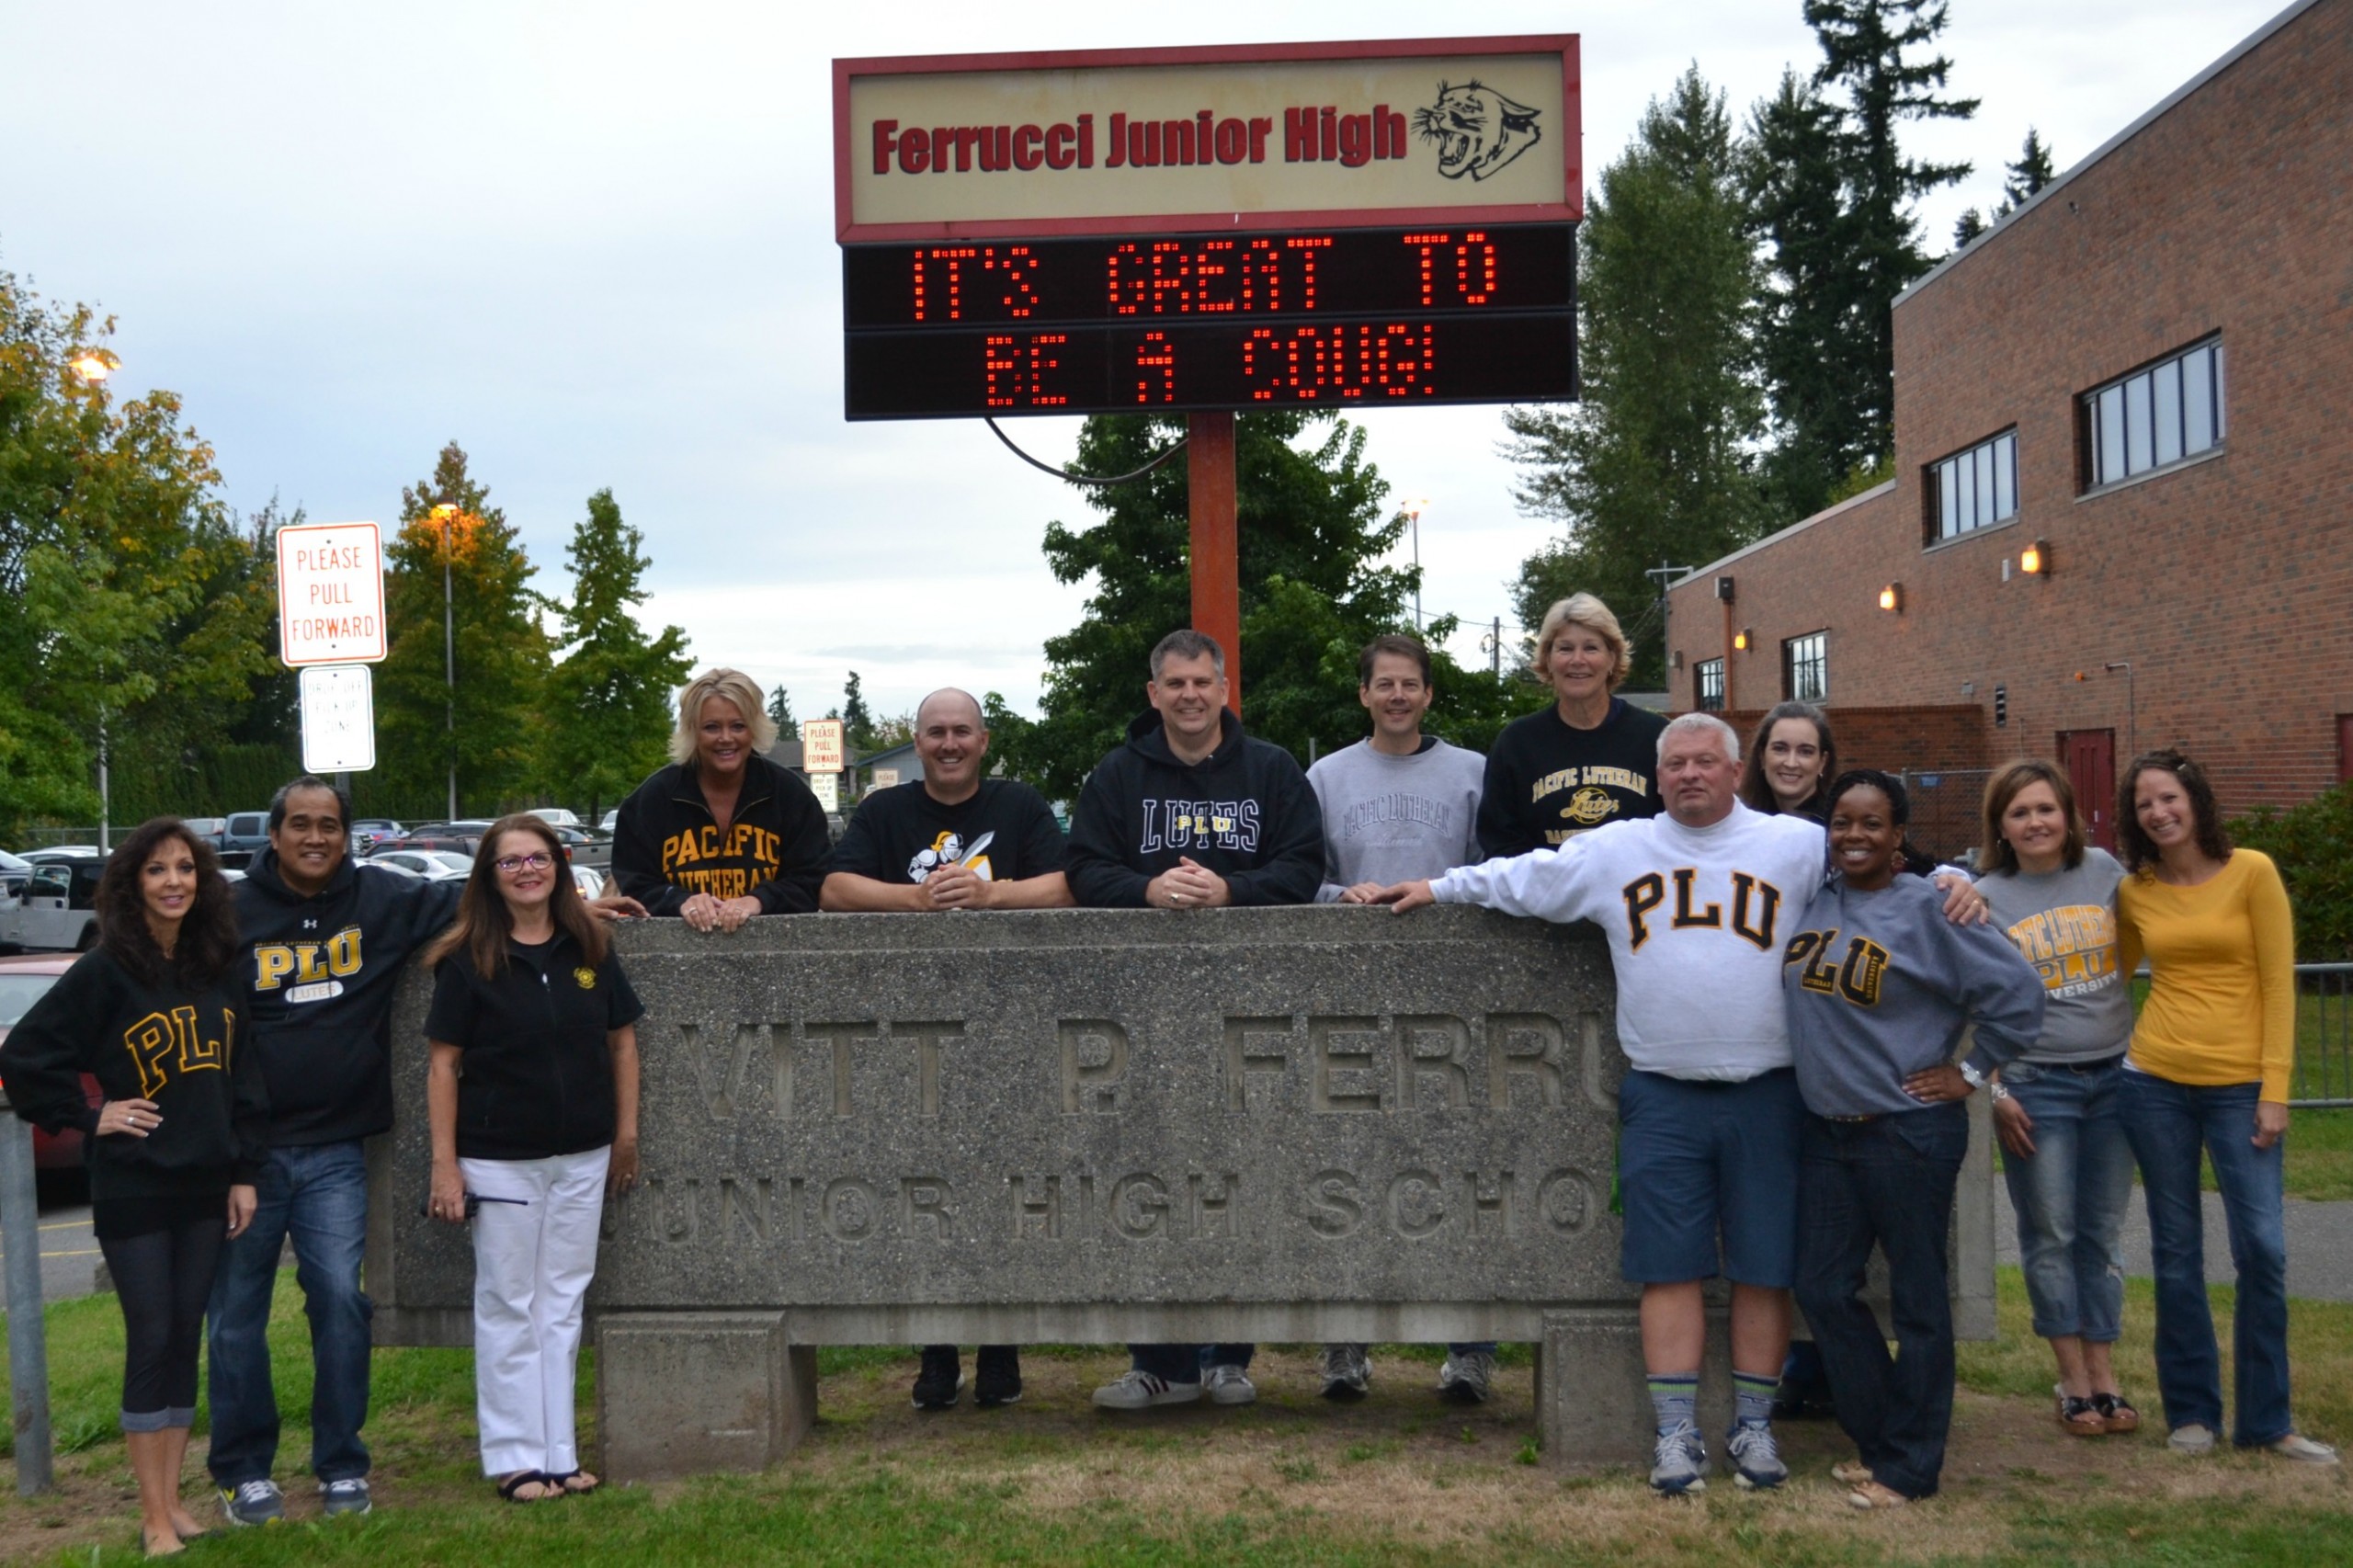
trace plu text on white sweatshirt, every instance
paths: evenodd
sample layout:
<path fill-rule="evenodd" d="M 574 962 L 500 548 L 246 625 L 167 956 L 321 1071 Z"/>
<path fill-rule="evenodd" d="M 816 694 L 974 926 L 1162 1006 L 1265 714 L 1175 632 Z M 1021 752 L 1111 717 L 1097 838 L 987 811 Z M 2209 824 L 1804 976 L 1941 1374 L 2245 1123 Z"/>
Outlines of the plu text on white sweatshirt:
<path fill-rule="evenodd" d="M 1619 822 L 1570 839 L 1560 846 L 1455 869 L 1432 883 L 1435 898 L 1559 922 L 1588 919 L 1601 926 L 1610 945 L 1618 988 L 1617 1022 L 1621 1047 L 1635 1069 L 1683 1079 L 1738 1081 L 1792 1065 L 1780 981 L 1783 943 L 1824 879 L 1826 855 L 1824 828 L 1801 815 L 1765 815 L 1735 801 L 1729 817 L 1706 828 L 1688 828 L 1667 815 Z"/>

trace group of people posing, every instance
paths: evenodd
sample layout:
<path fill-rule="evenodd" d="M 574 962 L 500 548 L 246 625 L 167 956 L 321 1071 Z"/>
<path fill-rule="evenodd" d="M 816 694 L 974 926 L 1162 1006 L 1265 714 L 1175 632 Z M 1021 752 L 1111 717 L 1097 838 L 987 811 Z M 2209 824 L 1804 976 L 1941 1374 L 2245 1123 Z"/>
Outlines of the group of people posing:
<path fill-rule="evenodd" d="M 365 1140 L 391 1127 L 390 1013 L 396 979 L 412 955 L 436 969 L 428 1021 L 429 1216 L 473 1230 L 478 1415 L 483 1471 L 513 1503 L 594 1491 L 575 1449 L 573 1377 L 603 1201 L 639 1179 L 637 1001 L 605 923 L 651 914 L 723 934 L 758 915 L 888 911 L 1461 903 L 1603 928 L 1618 978 L 1623 1277 L 1641 1287 L 1640 1326 L 1658 1430 L 1650 1483 L 1665 1494 L 1703 1490 L 1711 1461 L 1695 1414 L 1709 1279 L 1728 1278 L 1736 1414 L 1723 1452 L 1743 1486 L 1786 1480 L 1771 1421 L 1801 1306 L 1855 1459 L 1834 1471 L 1859 1507 L 1896 1506 L 1938 1490 L 1955 1371 L 1945 1242 L 1975 1092 L 1993 1098 L 2038 1333 L 2052 1345 L 2058 1423 L 2085 1437 L 2139 1426 L 2110 1358 L 2121 1315 L 2120 1223 L 2136 1165 L 2148 1199 L 2158 1286 L 2158 1387 L 2176 1450 L 2208 1451 L 2223 1419 L 2218 1351 L 2204 1287 L 2199 1159 L 2212 1159 L 2236 1263 L 2234 1443 L 2334 1464 L 2290 1418 L 2280 1152 L 2294 1048 L 2293 943 L 2285 889 L 2265 856 L 2231 846 L 2204 772 L 2177 751 L 2136 757 L 2119 788 L 2121 862 L 2090 846 L 2065 773 L 2043 761 L 2012 763 L 1988 784 L 1978 877 L 1927 863 L 1906 842 L 1906 791 L 1887 773 L 1840 768 L 1824 714 L 1792 702 L 1768 712 L 1748 747 L 1712 714 L 1665 720 L 1616 696 L 1631 662 L 1616 617 L 1583 594 L 1549 610 L 1533 661 L 1555 701 L 1506 727 L 1486 758 L 1424 733 L 1431 662 L 1412 637 L 1376 638 L 1358 661 L 1371 734 L 1305 770 L 1230 711 L 1222 650 L 1199 631 L 1171 632 L 1151 653 L 1146 710 L 1086 782 L 1065 838 L 1036 790 L 990 775 L 980 704 L 946 689 L 917 710 L 919 778 L 870 794 L 835 846 L 808 786 L 767 755 L 776 739 L 755 683 L 735 670 L 705 671 L 683 693 L 672 756 L 620 809 L 610 895 L 582 900 L 551 830 L 528 813 L 494 823 L 462 883 L 358 875 L 347 854 L 349 800 L 320 778 L 297 778 L 272 802 L 268 846 L 233 890 L 210 849 L 172 818 L 143 824 L 110 858 L 99 889 L 99 942 L 13 1030 L 0 1064 L 19 1116 L 87 1132 L 95 1223 L 127 1321 L 123 1413 L 151 1553 L 203 1532 L 177 1496 L 202 1339 L 209 1330 L 212 1476 L 233 1525 L 283 1517 L 266 1328 L 280 1249 L 290 1237 L 313 1337 L 313 1462 L 327 1514 L 369 1509 Z M 1093 1395 L 1107 1409 L 1252 1402 L 1251 1345 L 1133 1345 L 1128 1372 Z M 1450 1345 L 1439 1396 L 1486 1399 L 1495 1346 Z M 948 1409 L 965 1388 L 957 1347 L 925 1349 L 913 1402 Z M 981 1406 L 1021 1397 L 1017 1348 L 981 1346 L 972 1392 Z M 1324 1346 L 1324 1393 L 1362 1398 L 1373 1373 L 1363 1345 Z M 1895 1356 L 1861 1292 L 1872 1249 L 1889 1260 Z M 2144 958 L 2153 981 L 2136 1021 L 2128 982 Z"/>

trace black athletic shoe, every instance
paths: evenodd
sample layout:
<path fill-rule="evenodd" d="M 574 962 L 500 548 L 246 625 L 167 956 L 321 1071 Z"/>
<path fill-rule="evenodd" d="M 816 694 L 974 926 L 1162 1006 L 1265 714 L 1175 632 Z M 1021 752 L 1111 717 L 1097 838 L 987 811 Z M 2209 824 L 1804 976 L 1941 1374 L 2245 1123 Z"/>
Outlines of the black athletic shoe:
<path fill-rule="evenodd" d="M 923 1349 L 921 1369 L 913 1388 L 913 1405 L 918 1410 L 943 1410 L 954 1407 L 963 1383 L 957 1346 L 927 1346 Z"/>
<path fill-rule="evenodd" d="M 1023 1393 L 1017 1347 L 986 1346 L 980 1348 L 974 1391 L 976 1406 L 989 1408 L 1017 1402 Z"/>

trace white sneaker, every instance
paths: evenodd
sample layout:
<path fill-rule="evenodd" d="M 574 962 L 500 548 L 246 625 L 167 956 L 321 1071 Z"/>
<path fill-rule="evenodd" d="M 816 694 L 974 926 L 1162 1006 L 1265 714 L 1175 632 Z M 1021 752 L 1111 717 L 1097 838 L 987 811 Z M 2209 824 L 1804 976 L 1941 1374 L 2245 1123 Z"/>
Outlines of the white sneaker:
<path fill-rule="evenodd" d="M 1211 1400 L 1220 1405 L 1243 1405 L 1254 1403 L 1257 1396 L 1256 1388 L 1242 1367 L 1228 1364 L 1210 1366 L 1205 1371 L 1203 1384 Z"/>
<path fill-rule="evenodd" d="M 2315 1441 L 2299 1434 L 2291 1433 L 2268 1445 L 2270 1451 L 2286 1459 L 2317 1465 L 2335 1466 L 2340 1462 L 2337 1451 L 2334 1447 Z"/>
<path fill-rule="evenodd" d="M 2216 1439 L 2212 1429 L 2201 1424 L 2190 1423 L 2173 1428 L 2168 1437 L 2168 1447 L 2177 1454 L 2196 1457 L 2212 1453 Z"/>
<path fill-rule="evenodd" d="M 1201 1382 L 1170 1383 L 1153 1374 L 1132 1368 L 1115 1381 L 1096 1389 L 1091 1399 L 1097 1407 L 1119 1410 L 1139 1410 L 1156 1406 L 1195 1403 L 1202 1396 Z"/>

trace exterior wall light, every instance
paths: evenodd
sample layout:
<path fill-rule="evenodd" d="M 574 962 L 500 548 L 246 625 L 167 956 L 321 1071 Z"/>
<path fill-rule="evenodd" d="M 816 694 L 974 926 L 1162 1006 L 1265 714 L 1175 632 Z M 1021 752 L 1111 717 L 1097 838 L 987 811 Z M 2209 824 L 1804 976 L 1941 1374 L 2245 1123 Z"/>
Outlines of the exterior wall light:
<path fill-rule="evenodd" d="M 2019 560 L 2020 572 L 2028 575 L 2048 575 L 2051 551 L 2046 541 L 2036 540 L 2028 544 L 2022 551 Z"/>
<path fill-rule="evenodd" d="M 1736 633 L 1733 641 L 1733 646 L 1735 651 L 1746 651 L 1750 645 L 1751 634 L 1749 631 L 1744 628 Z"/>
<path fill-rule="evenodd" d="M 1878 597 L 1879 607 L 1882 611 L 1898 612 L 1902 608 L 1902 588 L 1899 583 L 1891 583 L 1881 590 Z"/>

